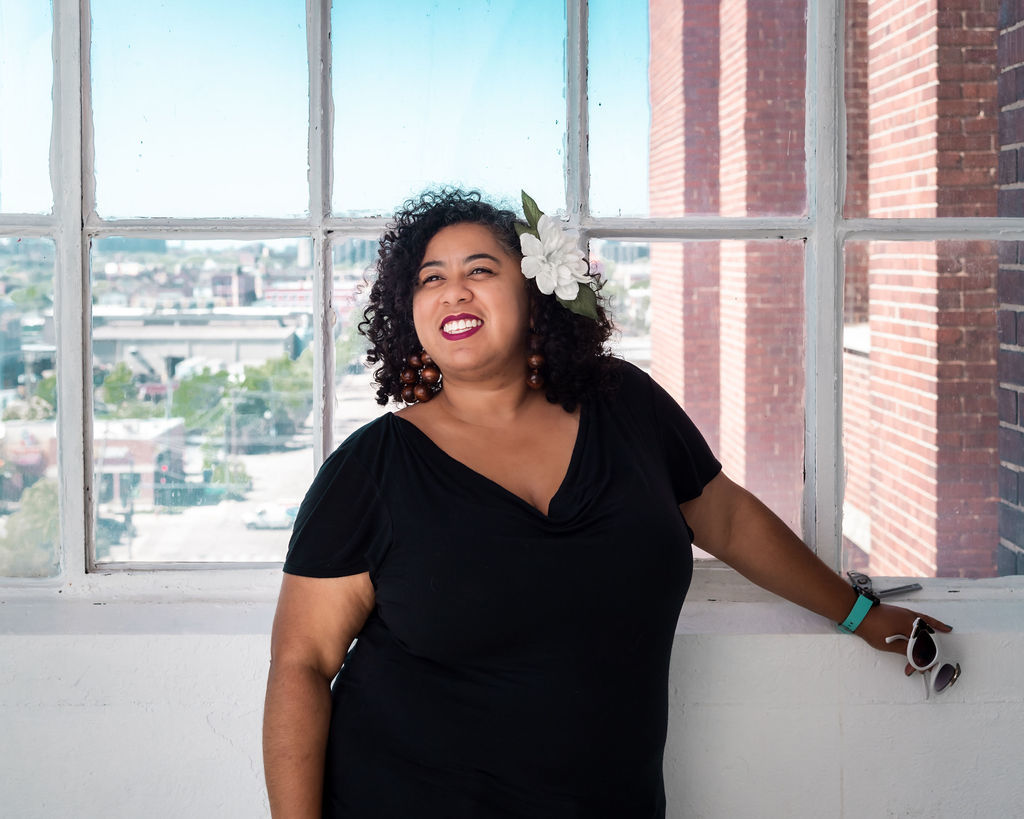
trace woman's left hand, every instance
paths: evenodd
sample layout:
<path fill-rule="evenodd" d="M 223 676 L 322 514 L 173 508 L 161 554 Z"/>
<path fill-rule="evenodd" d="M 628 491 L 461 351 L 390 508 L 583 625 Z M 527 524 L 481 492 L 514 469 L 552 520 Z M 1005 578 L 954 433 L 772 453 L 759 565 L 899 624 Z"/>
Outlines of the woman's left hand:
<path fill-rule="evenodd" d="M 902 635 L 909 639 L 915 619 L 920 617 L 938 632 L 947 633 L 952 632 L 952 627 L 930 616 L 907 609 L 882 603 L 871 609 L 855 632 L 874 648 L 883 651 L 906 655 L 907 645 L 906 640 L 897 640 L 886 644 L 886 638 L 895 635 Z M 913 668 L 908 662 L 904 670 L 908 676 L 913 673 Z"/>

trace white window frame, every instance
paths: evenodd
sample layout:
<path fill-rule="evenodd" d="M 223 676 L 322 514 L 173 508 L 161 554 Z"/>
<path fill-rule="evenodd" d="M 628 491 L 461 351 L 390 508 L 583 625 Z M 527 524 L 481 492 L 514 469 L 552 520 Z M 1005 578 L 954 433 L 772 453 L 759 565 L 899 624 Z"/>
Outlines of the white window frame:
<path fill-rule="evenodd" d="M 315 405 L 314 468 L 332 448 L 334 366 L 329 317 L 331 302 L 330 249 L 332 237 L 379 236 L 387 220 L 376 218 L 339 218 L 331 215 L 333 162 L 330 24 L 332 0 L 306 0 L 309 83 L 309 216 L 304 218 L 101 219 L 95 212 L 89 57 L 91 42 L 89 0 L 52 0 L 54 57 L 53 130 L 50 165 L 55 199 L 52 215 L 0 214 L 0 235 L 51 238 L 56 245 L 56 316 L 59 380 L 58 424 L 60 468 L 61 568 L 58 577 L 46 579 L 2 578 L 0 584 L 15 587 L 58 587 L 61 591 L 91 595 L 112 591 L 165 594 L 169 589 L 214 591 L 229 598 L 252 599 L 254 592 L 276 591 L 280 564 L 168 563 L 94 567 L 87 556 L 92 554 L 92 402 L 88 249 L 92 241 L 109 235 L 212 239 L 306 237 L 314 244 Z M 807 215 L 796 217 L 601 218 L 589 213 L 589 171 L 586 85 L 588 0 L 566 0 L 566 199 L 570 221 L 585 237 L 643 241 L 791 239 L 805 241 L 806 365 L 805 483 L 802 508 L 805 540 L 833 568 L 841 566 L 843 467 L 841 446 L 843 245 L 848 240 L 977 239 L 1024 241 L 1024 218 L 845 219 L 842 213 L 845 174 L 844 37 L 843 4 L 807 0 L 806 131 Z"/>

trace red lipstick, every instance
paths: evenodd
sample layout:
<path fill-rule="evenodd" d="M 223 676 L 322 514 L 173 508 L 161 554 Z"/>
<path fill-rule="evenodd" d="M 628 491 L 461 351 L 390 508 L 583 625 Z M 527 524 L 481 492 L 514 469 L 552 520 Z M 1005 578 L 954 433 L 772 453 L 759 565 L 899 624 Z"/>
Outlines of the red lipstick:
<path fill-rule="evenodd" d="M 440 330 L 443 337 L 447 340 L 459 340 L 467 338 L 477 332 L 483 325 L 483 321 L 476 315 L 465 313 L 446 316 L 442 321 Z"/>

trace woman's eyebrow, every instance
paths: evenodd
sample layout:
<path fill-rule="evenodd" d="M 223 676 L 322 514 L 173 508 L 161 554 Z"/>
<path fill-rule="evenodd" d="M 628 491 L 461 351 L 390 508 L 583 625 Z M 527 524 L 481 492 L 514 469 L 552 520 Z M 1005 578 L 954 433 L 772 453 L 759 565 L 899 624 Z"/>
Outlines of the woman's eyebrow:
<path fill-rule="evenodd" d="M 464 264 L 481 259 L 486 259 L 490 260 L 496 264 L 500 264 L 500 260 L 496 257 L 487 253 L 477 253 L 466 257 L 463 261 Z M 431 260 L 423 263 L 418 270 L 419 272 L 428 267 L 443 267 L 444 263 L 439 260 Z"/>

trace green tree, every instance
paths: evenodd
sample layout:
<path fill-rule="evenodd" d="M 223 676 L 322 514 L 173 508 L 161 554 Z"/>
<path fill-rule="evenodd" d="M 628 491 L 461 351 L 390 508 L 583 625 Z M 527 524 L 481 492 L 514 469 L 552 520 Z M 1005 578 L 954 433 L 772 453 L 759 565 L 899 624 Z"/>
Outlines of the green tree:
<path fill-rule="evenodd" d="M 52 290 L 52 282 L 48 281 L 43 283 L 30 284 L 12 291 L 9 295 L 12 301 L 24 312 L 42 312 L 53 305 Z"/>
<path fill-rule="evenodd" d="M 238 402 L 236 406 L 237 422 L 245 426 L 266 424 L 268 420 L 275 428 L 286 427 L 291 430 L 302 423 L 312 408 L 313 402 L 312 388 L 313 364 L 312 350 L 307 350 L 294 361 L 286 356 L 268 360 L 258 366 L 246 366 L 243 380 L 239 387 Z"/>
<path fill-rule="evenodd" d="M 172 405 L 172 415 L 184 418 L 187 429 L 210 429 L 215 425 L 222 425 L 229 409 L 223 400 L 227 392 L 229 381 L 229 374 L 225 371 L 212 372 L 208 367 L 201 372 L 192 374 L 182 379 L 174 390 Z"/>
<path fill-rule="evenodd" d="M 108 405 L 119 406 L 134 398 L 137 394 L 137 388 L 134 383 L 132 371 L 124 362 L 118 362 L 105 377 L 101 388 L 103 399 Z"/>
<path fill-rule="evenodd" d="M 37 383 L 35 394 L 49 404 L 55 411 L 57 406 L 57 382 L 56 375 L 50 375 L 43 378 Z"/>
<path fill-rule="evenodd" d="M 161 416 L 164 411 L 159 405 L 138 399 L 138 387 L 135 383 L 132 371 L 125 362 L 118 362 L 110 372 L 106 374 L 101 385 L 101 396 L 108 409 L 106 413 L 107 417 L 124 418 L 147 418 Z"/>
<path fill-rule="evenodd" d="M 0 539 L 0 576 L 33 577 L 53 576 L 57 573 L 58 565 L 56 548 L 59 536 L 58 493 L 56 481 L 40 480 L 23 492 L 19 509 L 7 518 L 6 534 Z"/>

